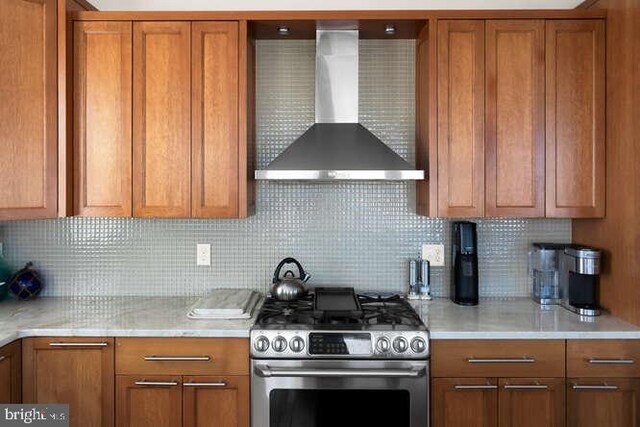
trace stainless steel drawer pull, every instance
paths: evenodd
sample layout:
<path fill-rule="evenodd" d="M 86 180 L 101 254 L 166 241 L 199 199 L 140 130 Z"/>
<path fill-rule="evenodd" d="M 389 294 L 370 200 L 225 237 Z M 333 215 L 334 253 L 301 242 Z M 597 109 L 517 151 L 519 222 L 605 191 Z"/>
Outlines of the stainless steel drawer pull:
<path fill-rule="evenodd" d="M 498 388 L 498 386 L 497 385 L 487 384 L 477 384 L 479 385 L 474 384 L 472 385 L 454 385 L 454 389 L 459 390 L 493 390 Z"/>
<path fill-rule="evenodd" d="M 590 359 L 587 361 L 591 364 L 613 365 L 620 364 L 628 365 L 629 364 L 633 364 L 636 362 L 632 359 Z"/>
<path fill-rule="evenodd" d="M 489 364 L 512 363 L 535 363 L 535 358 L 527 357 L 521 358 L 471 358 L 467 359 L 467 363 L 482 364 Z"/>
<path fill-rule="evenodd" d="M 171 381 L 164 382 L 156 381 L 137 381 L 136 380 L 135 385 L 142 386 L 154 386 L 158 387 L 177 386 L 179 382 Z"/>
<path fill-rule="evenodd" d="M 185 361 L 200 361 L 205 362 L 211 360 L 211 356 L 148 356 L 144 357 L 144 361 L 168 362 Z"/>
<path fill-rule="evenodd" d="M 524 384 L 520 385 L 516 384 L 505 384 L 503 387 L 508 390 L 548 390 L 549 386 L 541 384 Z"/>
<path fill-rule="evenodd" d="M 573 384 L 572 387 L 575 390 L 618 390 L 618 386 L 614 385 L 602 384 L 591 385 L 591 384 L 587 385 L 583 384 Z"/>
<path fill-rule="evenodd" d="M 274 377 L 314 377 L 318 378 L 335 377 L 351 378 L 356 377 L 400 378 L 405 377 L 414 378 L 423 377 L 426 373 L 424 368 L 404 369 L 328 369 L 322 368 L 318 369 L 290 368 L 272 368 L 267 365 L 259 365 L 255 367 L 255 372 L 260 376 L 265 378 Z"/>
<path fill-rule="evenodd" d="M 51 347 L 105 347 L 109 346 L 107 342 L 53 342 L 48 344 Z"/>
<path fill-rule="evenodd" d="M 183 386 L 188 387 L 225 387 L 228 385 L 224 382 L 186 382 L 188 383 L 183 383 Z"/>

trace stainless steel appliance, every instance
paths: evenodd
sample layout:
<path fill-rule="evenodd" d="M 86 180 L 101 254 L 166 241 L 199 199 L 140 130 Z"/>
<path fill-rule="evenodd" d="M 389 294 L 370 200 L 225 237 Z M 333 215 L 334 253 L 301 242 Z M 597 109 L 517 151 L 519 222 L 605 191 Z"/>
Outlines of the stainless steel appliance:
<path fill-rule="evenodd" d="M 532 280 L 532 298 L 538 303 L 542 305 L 549 305 L 560 304 L 561 301 L 560 296 L 559 279 L 560 273 L 560 260 L 564 250 L 570 244 L 556 243 L 533 243 L 533 248 L 529 253 L 529 274 Z"/>
<path fill-rule="evenodd" d="M 599 249 L 577 245 L 570 245 L 564 249 L 561 259 L 560 283 L 561 301 L 562 306 L 573 312 L 585 316 L 596 316 L 600 314 L 600 310 L 597 305 L 601 255 Z"/>
<path fill-rule="evenodd" d="M 456 304 L 463 305 L 478 305 L 479 295 L 478 262 L 476 223 L 465 221 L 457 221 L 452 223 L 452 273 L 453 279 L 451 282 L 451 298 Z"/>
<path fill-rule="evenodd" d="M 332 427 L 365 425 L 369 427 L 423 427 L 429 424 L 429 338 L 427 329 L 408 302 L 398 295 L 356 295 L 352 288 L 317 288 L 304 298 L 291 302 L 267 298 L 251 332 L 251 403 L 252 427 Z"/>

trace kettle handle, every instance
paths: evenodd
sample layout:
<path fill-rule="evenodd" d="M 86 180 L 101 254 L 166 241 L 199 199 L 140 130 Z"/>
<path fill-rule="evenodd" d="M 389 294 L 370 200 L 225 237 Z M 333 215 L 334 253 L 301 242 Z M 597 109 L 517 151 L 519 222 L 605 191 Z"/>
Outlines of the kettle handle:
<path fill-rule="evenodd" d="M 299 272 L 300 278 L 305 278 L 306 274 L 301 264 L 295 259 L 291 257 L 287 257 L 282 260 L 278 265 L 274 273 L 273 282 L 274 284 L 278 282 L 281 270 L 284 265 L 289 264 L 295 264 L 297 267 Z"/>

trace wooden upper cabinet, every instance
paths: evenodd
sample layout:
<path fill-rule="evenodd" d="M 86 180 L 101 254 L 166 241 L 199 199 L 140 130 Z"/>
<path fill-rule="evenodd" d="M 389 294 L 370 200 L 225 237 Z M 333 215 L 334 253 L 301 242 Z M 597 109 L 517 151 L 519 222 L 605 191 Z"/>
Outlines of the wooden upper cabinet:
<path fill-rule="evenodd" d="M 567 379 L 567 427 L 598 427 L 605 426 L 628 427 L 636 427 L 640 425 L 640 379 Z"/>
<path fill-rule="evenodd" d="M 496 20 L 486 22 L 486 216 L 541 217 L 545 216 L 544 205 L 545 178 L 544 95 L 544 20 Z"/>
<path fill-rule="evenodd" d="M 110 427 L 114 425 L 114 338 L 29 338 L 23 340 L 22 356 L 23 360 L 23 403 L 59 403 L 70 404 L 70 427 Z"/>
<path fill-rule="evenodd" d="M 74 214 L 85 216 L 132 216 L 131 176 L 132 172 L 131 154 L 132 146 L 131 124 L 132 42 L 132 24 L 128 22 L 89 22 L 75 22 L 74 35 L 74 146 L 74 179 Z"/>
<path fill-rule="evenodd" d="M 183 427 L 206 427 L 210 426 L 221 427 L 249 427 L 249 411 L 250 407 L 249 394 L 249 376 L 215 377 L 184 377 L 183 388 Z"/>
<path fill-rule="evenodd" d="M 238 22 L 193 22 L 192 27 L 192 114 L 192 216 L 200 218 L 215 217 L 237 217 L 239 213 L 239 128 L 238 124 L 239 104 L 239 79 Z"/>
<path fill-rule="evenodd" d="M 2 54 L 0 65 L 0 91 L 2 98 L 0 105 L 0 197 L 0 219 L 54 218 L 57 214 L 57 53 L 56 0 L 1 0 L 0 5 L 0 43 Z"/>
<path fill-rule="evenodd" d="M 437 378 L 432 380 L 432 410 L 431 414 L 433 427 L 498 427 L 498 386 L 495 378 L 466 378 L 462 379 L 450 378 Z"/>
<path fill-rule="evenodd" d="M 21 364 L 21 342 L 17 341 L 0 348 L 0 403 L 4 404 L 11 403 L 22 403 L 21 381 L 22 371 Z"/>
<path fill-rule="evenodd" d="M 182 392 L 180 376 L 133 376 L 117 375 L 116 402 L 116 413 L 117 427 L 182 427 Z"/>
<path fill-rule="evenodd" d="M 499 426 L 504 427 L 565 427 L 565 383 L 564 378 L 546 378 L 526 379 L 516 378 L 510 379 L 504 378 L 499 380 L 500 387 L 499 396 Z"/>
<path fill-rule="evenodd" d="M 548 217 L 603 217 L 605 212 L 605 43 L 604 22 L 600 20 L 548 20 L 546 25 L 546 212 Z"/>
<path fill-rule="evenodd" d="M 133 213 L 135 217 L 191 217 L 191 22 L 134 22 L 133 27 Z"/>
<path fill-rule="evenodd" d="M 484 159 L 484 111 L 485 101 L 484 84 L 484 21 L 477 20 L 438 21 L 438 72 L 437 76 L 438 84 L 438 215 L 444 217 L 482 217 L 484 213 L 485 198 Z"/>

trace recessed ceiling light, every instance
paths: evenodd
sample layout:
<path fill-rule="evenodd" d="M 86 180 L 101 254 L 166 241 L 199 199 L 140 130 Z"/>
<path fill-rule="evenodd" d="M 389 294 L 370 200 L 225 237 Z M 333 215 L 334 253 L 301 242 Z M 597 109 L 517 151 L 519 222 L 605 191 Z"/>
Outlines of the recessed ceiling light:
<path fill-rule="evenodd" d="M 285 26 L 279 26 L 277 29 L 277 33 L 282 36 L 286 36 L 289 35 L 290 31 L 289 27 Z"/>
<path fill-rule="evenodd" d="M 387 24 L 385 27 L 385 34 L 388 35 L 395 35 L 396 31 L 396 29 L 395 25 L 391 24 Z"/>

